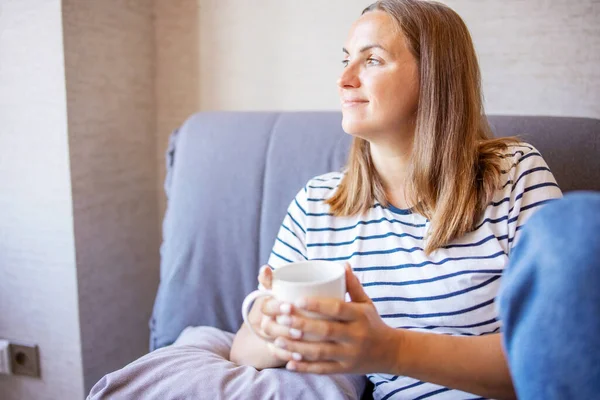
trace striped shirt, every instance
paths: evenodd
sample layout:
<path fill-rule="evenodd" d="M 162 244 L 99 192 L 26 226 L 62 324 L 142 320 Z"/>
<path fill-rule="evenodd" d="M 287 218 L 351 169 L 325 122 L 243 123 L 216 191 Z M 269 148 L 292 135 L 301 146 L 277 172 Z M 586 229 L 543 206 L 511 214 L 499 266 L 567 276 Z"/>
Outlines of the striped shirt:
<path fill-rule="evenodd" d="M 291 203 L 281 226 L 269 259 L 269 265 L 274 268 L 293 262 L 305 260 L 324 260 L 349 262 L 384 321 L 391 327 L 442 334 L 471 336 L 497 333 L 502 329 L 494 303 L 500 284 L 500 278 L 525 221 L 544 204 L 562 195 L 551 172 L 539 152 L 529 144 L 521 143 L 510 147 L 503 159 L 503 185 L 497 191 L 474 230 L 428 255 L 424 254 L 424 239 L 430 224 L 426 218 L 409 210 L 374 204 L 366 214 L 348 217 L 333 217 L 324 201 L 334 193 L 344 175 L 337 171 L 311 179 Z M 406 377 L 375 373 L 367 376 L 375 384 L 374 399 L 469 399 L 477 396 Z"/>

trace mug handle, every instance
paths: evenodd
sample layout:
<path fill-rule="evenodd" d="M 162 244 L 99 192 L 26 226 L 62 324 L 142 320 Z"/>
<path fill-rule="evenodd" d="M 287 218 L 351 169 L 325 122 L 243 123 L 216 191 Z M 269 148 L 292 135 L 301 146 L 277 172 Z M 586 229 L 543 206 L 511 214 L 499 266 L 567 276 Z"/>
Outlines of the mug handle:
<path fill-rule="evenodd" d="M 265 336 L 262 335 L 254 329 L 252 325 L 249 320 L 249 315 L 250 309 L 252 305 L 258 298 L 262 297 L 275 296 L 271 290 L 256 290 L 247 295 L 243 302 L 242 307 L 242 313 L 243 319 L 246 324 L 249 328 L 253 334 L 265 341 L 270 343 L 272 341 Z"/>

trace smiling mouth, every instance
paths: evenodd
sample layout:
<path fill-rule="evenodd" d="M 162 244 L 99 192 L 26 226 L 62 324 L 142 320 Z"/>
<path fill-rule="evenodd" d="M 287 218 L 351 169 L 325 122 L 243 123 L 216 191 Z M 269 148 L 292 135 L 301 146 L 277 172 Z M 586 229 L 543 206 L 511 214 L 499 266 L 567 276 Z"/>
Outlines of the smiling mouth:
<path fill-rule="evenodd" d="M 343 101 L 342 102 L 342 107 L 347 108 L 355 107 L 367 104 L 369 102 L 365 100 L 345 100 Z"/>

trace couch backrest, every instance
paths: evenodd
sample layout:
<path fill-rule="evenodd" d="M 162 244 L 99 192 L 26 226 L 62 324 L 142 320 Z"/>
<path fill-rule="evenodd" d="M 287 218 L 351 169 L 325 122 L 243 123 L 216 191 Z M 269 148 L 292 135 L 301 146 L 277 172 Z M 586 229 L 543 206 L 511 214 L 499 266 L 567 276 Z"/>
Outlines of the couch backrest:
<path fill-rule="evenodd" d="M 163 229 L 163 243 L 161 249 L 161 281 L 151 322 L 151 349 L 172 343 L 187 325 L 209 325 L 234 332 L 242 322 L 240 308 L 244 296 L 257 286 L 256 276 L 260 265 L 266 262 L 279 227 L 290 201 L 311 177 L 342 168 L 352 139 L 341 130 L 341 114 L 337 112 L 217 112 L 195 114 L 172 136 L 167 159 L 168 173 L 165 185 L 169 201 Z M 600 190 L 600 120 L 582 118 L 491 116 L 490 121 L 497 136 L 518 135 L 538 148 L 546 160 L 563 190 Z"/>

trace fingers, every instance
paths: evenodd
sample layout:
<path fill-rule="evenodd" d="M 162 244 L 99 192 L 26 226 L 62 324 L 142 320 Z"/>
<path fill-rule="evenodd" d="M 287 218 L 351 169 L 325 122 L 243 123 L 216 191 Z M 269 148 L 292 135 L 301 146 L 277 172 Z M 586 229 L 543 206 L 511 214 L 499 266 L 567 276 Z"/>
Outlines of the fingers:
<path fill-rule="evenodd" d="M 259 283 L 266 289 L 271 289 L 272 285 L 272 271 L 269 265 L 263 265 L 260 269 L 259 273 L 258 278 Z"/>
<path fill-rule="evenodd" d="M 279 336 L 290 336 L 290 328 L 284 326 L 277 323 L 271 318 L 264 316 L 262 319 L 260 326 L 260 331 L 262 331 L 265 335 L 273 340 Z"/>
<path fill-rule="evenodd" d="M 333 361 L 311 362 L 307 362 L 292 360 L 294 361 L 289 361 L 286 365 L 286 369 L 293 371 L 301 372 L 305 373 L 324 374 L 334 374 L 339 373 L 344 371 L 343 366 L 339 362 Z"/>
<path fill-rule="evenodd" d="M 359 280 L 353 272 L 350 264 L 346 263 L 345 267 L 346 277 L 346 285 L 347 291 L 353 303 L 354 302 L 361 303 L 366 302 L 370 302 L 371 300 L 364 290 L 362 285 Z"/>
<path fill-rule="evenodd" d="M 276 321 L 281 325 L 289 328 L 289 334 L 281 335 L 293 339 L 304 339 L 312 341 L 344 341 L 351 336 L 348 331 L 349 327 L 343 323 L 337 321 L 308 318 L 298 314 L 288 315 L 279 316 Z M 310 339 L 305 338 L 310 335 Z"/>
<path fill-rule="evenodd" d="M 290 308 L 289 304 L 282 303 L 273 298 L 269 297 L 262 303 L 261 309 L 260 309 L 263 314 L 274 318 L 280 315 L 284 314 L 288 314 Z"/>
<path fill-rule="evenodd" d="M 352 303 L 347 303 L 343 300 L 327 298 L 310 297 L 302 299 L 294 303 L 295 308 L 302 310 L 321 314 L 331 319 L 342 321 L 353 321 L 359 316 L 357 311 Z"/>
<path fill-rule="evenodd" d="M 340 344 L 329 342 L 310 342 L 289 340 L 282 337 L 277 337 L 273 343 L 276 349 L 280 351 L 275 354 L 280 358 L 284 358 L 287 353 L 287 360 L 316 362 L 325 361 L 339 361 L 345 358 L 344 349 Z"/>

